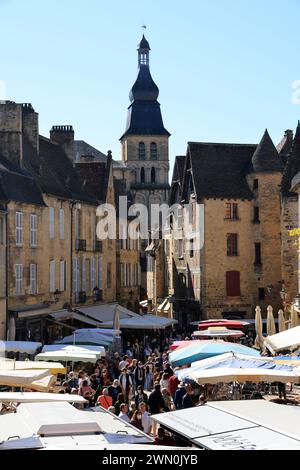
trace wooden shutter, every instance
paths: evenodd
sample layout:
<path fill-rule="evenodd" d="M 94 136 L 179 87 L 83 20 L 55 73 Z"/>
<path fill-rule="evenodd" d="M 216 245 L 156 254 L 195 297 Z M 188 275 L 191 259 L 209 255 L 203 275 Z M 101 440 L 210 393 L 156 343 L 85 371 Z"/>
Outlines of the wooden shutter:
<path fill-rule="evenodd" d="M 51 293 L 55 292 L 55 260 L 51 260 L 50 263 L 49 267 L 50 275 L 50 291 Z"/>
<path fill-rule="evenodd" d="M 54 239 L 55 235 L 55 211 L 53 207 L 49 207 L 49 233 L 50 239 Z"/>
<path fill-rule="evenodd" d="M 59 212 L 59 226 L 60 238 L 62 241 L 65 237 L 65 216 L 64 209 L 61 208 Z"/>
<path fill-rule="evenodd" d="M 240 296 L 240 272 L 238 271 L 229 271 L 227 272 L 226 273 L 226 290 L 227 296 L 233 297 L 236 296 Z"/>

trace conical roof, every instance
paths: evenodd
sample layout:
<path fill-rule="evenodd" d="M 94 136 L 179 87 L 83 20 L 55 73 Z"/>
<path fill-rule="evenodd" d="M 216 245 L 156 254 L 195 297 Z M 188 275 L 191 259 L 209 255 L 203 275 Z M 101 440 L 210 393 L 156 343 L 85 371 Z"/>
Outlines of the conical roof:
<path fill-rule="evenodd" d="M 149 43 L 146 39 L 144 35 L 143 36 L 139 44 L 138 45 L 138 50 L 141 49 L 146 49 L 151 50 L 149 44 Z"/>
<path fill-rule="evenodd" d="M 251 161 L 251 165 L 250 172 L 254 172 L 257 173 L 261 172 L 278 171 L 282 171 L 282 164 L 280 160 L 278 152 L 266 128 L 261 140 L 254 153 Z"/>

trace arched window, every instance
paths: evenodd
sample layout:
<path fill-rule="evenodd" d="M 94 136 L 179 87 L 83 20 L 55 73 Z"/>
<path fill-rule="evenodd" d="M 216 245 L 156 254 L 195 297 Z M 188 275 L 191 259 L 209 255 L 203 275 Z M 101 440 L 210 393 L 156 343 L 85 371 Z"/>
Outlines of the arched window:
<path fill-rule="evenodd" d="M 143 184 L 145 183 L 145 171 L 144 167 L 142 167 L 140 173 L 140 177 L 142 185 Z"/>
<path fill-rule="evenodd" d="M 150 156 L 151 160 L 157 160 L 157 144 L 153 142 L 152 142 L 150 146 Z"/>
<path fill-rule="evenodd" d="M 140 142 L 139 145 L 139 159 L 141 160 L 145 160 L 145 146 L 144 142 Z"/>
<path fill-rule="evenodd" d="M 155 169 L 153 166 L 151 169 L 151 182 L 153 185 L 156 181 L 156 176 Z"/>

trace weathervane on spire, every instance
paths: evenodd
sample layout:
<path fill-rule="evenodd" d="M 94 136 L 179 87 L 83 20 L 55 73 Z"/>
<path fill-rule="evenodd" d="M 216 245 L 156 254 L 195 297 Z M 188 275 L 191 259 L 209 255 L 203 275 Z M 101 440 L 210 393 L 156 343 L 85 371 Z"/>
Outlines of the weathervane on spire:
<path fill-rule="evenodd" d="M 143 23 L 141 27 L 143 27 L 141 28 L 145 30 L 146 28 L 146 27 L 145 23 Z"/>

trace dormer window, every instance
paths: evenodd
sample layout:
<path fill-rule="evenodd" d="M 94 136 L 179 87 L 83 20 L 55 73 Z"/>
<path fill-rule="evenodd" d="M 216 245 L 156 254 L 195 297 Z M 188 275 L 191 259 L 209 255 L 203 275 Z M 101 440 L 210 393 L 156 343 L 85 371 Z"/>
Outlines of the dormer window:
<path fill-rule="evenodd" d="M 152 142 L 150 146 L 150 156 L 151 160 L 157 160 L 157 144 L 154 142 Z"/>
<path fill-rule="evenodd" d="M 141 160 L 145 160 L 145 146 L 144 142 L 140 142 L 139 145 L 139 159 Z"/>

